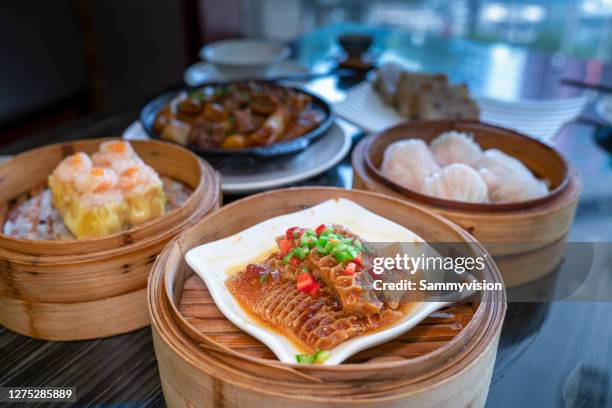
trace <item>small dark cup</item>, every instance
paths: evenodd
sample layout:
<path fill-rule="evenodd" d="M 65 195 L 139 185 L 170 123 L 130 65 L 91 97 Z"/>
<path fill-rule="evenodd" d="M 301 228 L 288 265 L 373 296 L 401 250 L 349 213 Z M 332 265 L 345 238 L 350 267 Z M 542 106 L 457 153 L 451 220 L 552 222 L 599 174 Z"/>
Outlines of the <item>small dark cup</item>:
<path fill-rule="evenodd" d="M 357 58 L 359 59 L 368 51 L 372 44 L 373 40 L 371 36 L 364 34 L 343 34 L 338 37 L 338 41 L 341 46 L 346 52 L 349 58 Z"/>

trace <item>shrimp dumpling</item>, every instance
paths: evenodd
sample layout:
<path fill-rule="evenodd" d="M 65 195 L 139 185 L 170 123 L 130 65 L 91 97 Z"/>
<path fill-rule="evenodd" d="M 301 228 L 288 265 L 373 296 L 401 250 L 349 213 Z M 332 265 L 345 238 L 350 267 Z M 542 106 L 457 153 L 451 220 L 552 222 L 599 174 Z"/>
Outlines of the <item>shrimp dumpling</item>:
<path fill-rule="evenodd" d="M 425 178 L 440 168 L 428 147 L 426 143 L 418 139 L 409 139 L 395 142 L 388 146 L 385 151 L 381 169 L 383 174 L 391 180 L 407 189 L 420 190 L 422 184 Z"/>
<path fill-rule="evenodd" d="M 548 188 L 545 182 L 536 178 L 526 166 L 519 160 L 506 154 L 499 150 L 495 149 L 490 149 L 485 151 L 481 159 L 476 165 L 481 176 L 487 185 L 491 201 L 495 203 L 510 202 L 516 202 L 539 198 L 547 194 Z"/>
<path fill-rule="evenodd" d="M 438 198 L 463 202 L 480 203 L 488 202 L 488 191 L 487 186 L 477 171 L 467 165 L 459 163 L 453 163 L 432 174 L 425 179 L 421 189 L 421 193 Z"/>
<path fill-rule="evenodd" d="M 463 163 L 471 166 L 478 162 L 482 155 L 482 151 L 479 145 L 475 142 L 471 136 L 465 133 L 456 131 L 449 131 L 441 134 L 429 144 L 433 154 L 438 163 L 443 166 L 454 163 Z"/>

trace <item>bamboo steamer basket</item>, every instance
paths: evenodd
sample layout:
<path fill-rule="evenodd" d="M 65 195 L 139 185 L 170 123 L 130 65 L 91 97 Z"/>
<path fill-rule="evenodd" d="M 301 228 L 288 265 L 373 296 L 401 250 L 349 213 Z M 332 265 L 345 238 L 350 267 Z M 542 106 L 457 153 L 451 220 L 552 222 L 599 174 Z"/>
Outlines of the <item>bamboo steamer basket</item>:
<path fill-rule="evenodd" d="M 428 318 L 415 328 L 398 339 L 359 353 L 339 366 L 315 366 L 280 363 L 266 347 L 231 324 L 216 307 L 203 283 L 184 262 L 184 254 L 195 246 L 229 236 L 269 218 L 307 208 L 329 199 L 341 197 L 351 200 L 376 213 L 411 229 L 428 241 L 468 243 L 477 255 L 486 251 L 467 233 L 448 221 L 416 206 L 384 195 L 361 191 L 315 187 L 285 189 L 260 194 L 237 201 L 206 217 L 184 232 L 167 246 L 156 262 L 149 280 L 148 297 L 154 344 L 166 403 L 171 407 L 319 407 L 323 406 L 380 407 L 483 406 L 486 400 L 506 306 L 505 292 L 483 292 L 479 300 L 472 304 L 458 304 Z M 497 268 L 488 256 L 485 277 L 489 282 L 502 282 Z"/>
<path fill-rule="evenodd" d="M 554 270 L 561 260 L 563 247 L 552 244 L 563 240 L 572 224 L 582 187 L 578 173 L 554 148 L 514 131 L 474 121 L 424 121 L 401 124 L 365 138 L 355 148 L 352 155 L 352 164 L 354 171 L 353 188 L 377 192 L 398 198 L 421 206 L 458 224 L 483 244 L 496 259 L 508 287 L 528 283 Z M 423 139 L 427 144 L 441 133 L 450 129 L 473 134 L 475 140 L 483 149 L 496 148 L 520 160 L 537 176 L 551 181 L 551 192 L 543 198 L 519 203 L 495 204 L 478 204 L 439 199 L 402 188 L 385 177 L 379 169 L 385 149 L 395 141 L 411 138 Z"/>
<path fill-rule="evenodd" d="M 0 234 L 0 324 L 21 334 L 48 340 L 78 340 L 110 336 L 146 326 L 149 322 L 145 296 L 147 280 L 151 267 L 158 254 L 169 241 L 186 227 L 209 212 L 219 207 L 221 198 L 219 178 L 211 166 L 185 149 L 173 144 L 157 141 L 131 141 L 132 145 L 141 158 L 161 175 L 183 183 L 192 189 L 192 193 L 183 204 L 160 217 L 130 230 L 100 238 L 76 240 L 36 240 L 22 239 Z M 46 146 L 20 154 L 0 166 L 0 219 L 2 226 L 7 211 L 15 202 L 38 192 L 46 185 L 47 177 L 64 157 L 79 151 L 94 153 L 105 139 L 90 139 Z"/>

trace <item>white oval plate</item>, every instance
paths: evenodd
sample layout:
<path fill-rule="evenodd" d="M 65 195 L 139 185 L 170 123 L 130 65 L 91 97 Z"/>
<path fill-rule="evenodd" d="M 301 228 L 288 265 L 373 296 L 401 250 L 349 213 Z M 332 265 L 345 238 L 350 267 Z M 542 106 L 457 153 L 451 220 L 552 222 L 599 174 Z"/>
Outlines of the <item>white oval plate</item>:
<path fill-rule="evenodd" d="M 227 194 L 242 194 L 275 188 L 304 180 L 322 173 L 334 166 L 345 157 L 351 146 L 352 139 L 349 133 L 338 123 L 334 123 L 326 134 L 302 152 L 293 156 L 277 158 L 264 162 L 260 162 L 251 170 L 247 169 L 237 174 L 230 174 L 224 173 L 223 168 L 218 169 L 221 174 L 223 192 Z M 127 140 L 150 140 L 139 121 L 135 121 L 123 132 L 123 138 Z M 228 163 L 228 168 L 234 168 L 233 163 Z M 240 163 L 240 167 L 245 167 L 246 163 Z"/>
<path fill-rule="evenodd" d="M 322 173 L 334 166 L 344 158 L 350 149 L 352 140 L 350 135 L 338 124 L 334 123 L 323 137 L 312 144 L 302 152 L 293 156 L 277 158 L 264 162 L 258 162 L 254 171 L 245 171 L 238 174 L 227 174 L 221 164 L 218 169 L 221 173 L 222 188 L 225 194 L 241 194 L 276 188 L 304 180 Z"/>
<path fill-rule="evenodd" d="M 260 325 L 245 312 L 226 287 L 225 281 L 236 268 L 244 266 L 275 248 L 275 237 L 283 234 L 287 228 L 293 226 L 316 227 L 317 225 L 335 223 L 345 226 L 358 235 L 371 242 L 424 242 L 418 235 L 396 223 L 371 212 L 351 201 L 340 198 L 326 201 L 308 209 L 276 217 L 260 223 L 232 236 L 193 248 L 185 256 L 186 262 L 204 281 L 218 308 L 231 322 L 269 347 L 280 360 L 286 363 L 296 363 L 295 355 L 302 353 L 292 342 L 280 334 Z M 447 302 L 421 302 L 401 320 L 384 330 L 356 337 L 342 343 L 330 351 L 330 357 L 325 361 L 324 365 L 336 365 L 360 351 L 388 341 L 401 335 L 411 329 L 433 312 L 447 305 Z"/>

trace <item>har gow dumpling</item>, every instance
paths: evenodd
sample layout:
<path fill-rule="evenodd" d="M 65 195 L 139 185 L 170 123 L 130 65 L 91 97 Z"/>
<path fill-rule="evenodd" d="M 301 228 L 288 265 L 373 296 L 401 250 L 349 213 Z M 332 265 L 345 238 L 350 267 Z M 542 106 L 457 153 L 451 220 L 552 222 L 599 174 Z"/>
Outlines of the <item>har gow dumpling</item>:
<path fill-rule="evenodd" d="M 467 165 L 460 163 L 455 163 L 446 166 L 426 178 L 423 183 L 421 193 L 438 198 L 463 202 L 480 203 L 488 202 L 488 191 L 487 186 L 477 171 Z"/>
<path fill-rule="evenodd" d="M 443 166 L 454 163 L 463 163 L 471 166 L 478 162 L 482 156 L 482 151 L 479 145 L 475 142 L 471 136 L 465 133 L 456 131 L 449 131 L 441 134 L 429 144 L 433 154 L 438 163 Z"/>
<path fill-rule="evenodd" d="M 519 160 L 506 154 L 499 150 L 495 149 L 486 150 L 476 166 L 482 178 L 488 186 L 490 200 L 495 203 L 524 201 L 541 197 L 548 193 L 548 188 L 545 182 L 536 178 L 526 166 Z"/>
<path fill-rule="evenodd" d="M 432 154 L 426 143 L 419 139 L 409 139 L 395 142 L 388 146 L 385 151 L 381 168 L 382 172 L 386 177 L 407 189 L 419 190 L 423 182 L 426 177 L 440 168 Z"/>

